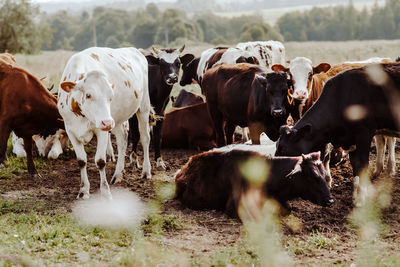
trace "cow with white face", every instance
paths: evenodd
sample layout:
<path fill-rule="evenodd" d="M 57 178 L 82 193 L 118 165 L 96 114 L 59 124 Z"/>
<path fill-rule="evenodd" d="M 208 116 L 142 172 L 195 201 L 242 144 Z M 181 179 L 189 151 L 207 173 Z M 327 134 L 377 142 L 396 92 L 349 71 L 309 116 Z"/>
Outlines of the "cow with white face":
<path fill-rule="evenodd" d="M 93 135 L 97 136 L 97 146 L 95 161 L 100 174 L 100 191 L 104 197 L 112 198 L 106 178 L 105 166 L 106 162 L 106 152 L 110 130 L 116 136 L 118 151 L 118 158 L 116 168 L 111 183 L 115 183 L 121 180 L 124 168 L 127 143 L 127 130 L 123 127 L 123 123 L 136 113 L 139 123 L 140 138 L 143 146 L 144 155 L 142 175 L 147 178 L 151 177 L 149 155 L 150 134 L 149 129 L 149 116 L 151 107 L 148 90 L 148 70 L 147 61 L 143 54 L 134 48 L 123 48 L 117 49 L 93 47 L 73 55 L 68 62 L 62 75 L 59 93 L 58 107 L 61 115 L 64 119 L 66 131 L 75 151 L 81 171 L 81 187 L 77 198 L 89 198 L 89 192 L 90 186 L 86 170 L 87 156 L 83 146 L 92 139 Z"/>
<path fill-rule="evenodd" d="M 326 63 L 320 63 L 318 66 L 314 67 L 311 60 L 307 58 L 303 57 L 297 57 L 290 61 L 289 68 L 286 67 L 281 64 L 276 64 L 272 66 L 272 70 L 277 71 L 284 71 L 289 73 L 292 82 L 293 88 L 293 97 L 298 100 L 304 101 L 308 99 L 313 88 L 313 75 L 317 74 L 321 72 L 326 72 L 331 68 L 330 64 Z"/>

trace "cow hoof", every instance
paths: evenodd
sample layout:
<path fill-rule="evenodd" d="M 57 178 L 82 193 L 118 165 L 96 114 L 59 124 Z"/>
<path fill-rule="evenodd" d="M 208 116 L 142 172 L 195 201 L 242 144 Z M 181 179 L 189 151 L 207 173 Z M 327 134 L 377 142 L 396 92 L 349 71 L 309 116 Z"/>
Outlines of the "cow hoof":
<path fill-rule="evenodd" d="M 111 180 L 110 184 L 113 184 L 111 185 L 121 182 L 123 177 L 122 173 L 118 174 L 114 174 Z"/>
<path fill-rule="evenodd" d="M 33 178 L 37 179 L 36 178 L 42 179 L 42 177 L 39 173 L 35 173 L 34 175 L 33 173 Z"/>
<path fill-rule="evenodd" d="M 132 152 L 129 157 L 130 159 L 129 167 L 130 166 L 132 168 L 139 168 L 141 167 L 138 156 L 137 155 L 135 152 Z"/>
<path fill-rule="evenodd" d="M 156 168 L 159 170 L 165 171 L 167 167 L 166 166 L 166 165 L 162 159 L 161 156 L 159 159 L 158 157 L 156 164 Z"/>
<path fill-rule="evenodd" d="M 84 199 L 82 200 L 89 199 L 90 197 L 90 196 L 89 192 L 85 191 L 80 191 L 78 194 L 77 199 Z"/>
<path fill-rule="evenodd" d="M 101 197 L 108 200 L 112 200 L 112 198 L 113 200 L 112 195 L 109 189 L 107 190 L 101 190 Z"/>
<path fill-rule="evenodd" d="M 151 179 L 152 176 L 150 172 L 150 174 L 148 173 L 142 173 L 142 177 L 140 178 L 145 179 Z"/>

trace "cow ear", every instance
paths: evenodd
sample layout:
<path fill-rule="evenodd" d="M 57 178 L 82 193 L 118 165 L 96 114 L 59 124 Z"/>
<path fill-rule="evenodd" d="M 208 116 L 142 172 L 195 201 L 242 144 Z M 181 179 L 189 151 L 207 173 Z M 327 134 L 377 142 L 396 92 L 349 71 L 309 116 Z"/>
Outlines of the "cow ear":
<path fill-rule="evenodd" d="M 312 126 L 311 124 L 307 124 L 303 126 L 297 130 L 297 134 L 299 137 L 303 137 L 311 134 L 312 132 Z"/>
<path fill-rule="evenodd" d="M 155 65 L 157 65 L 159 62 L 159 58 L 158 58 L 153 55 L 146 55 L 146 57 L 148 64 Z"/>
<path fill-rule="evenodd" d="M 267 80 L 265 76 L 258 74 L 256 74 L 255 77 L 262 85 L 266 85 L 267 84 Z"/>
<path fill-rule="evenodd" d="M 287 125 L 283 125 L 281 126 L 279 131 L 280 135 L 289 135 L 292 131 L 291 127 L 290 127 Z"/>
<path fill-rule="evenodd" d="M 296 174 L 301 172 L 302 170 L 301 164 L 297 163 L 292 171 L 285 176 L 287 178 L 292 178 L 292 176 Z"/>
<path fill-rule="evenodd" d="M 187 65 L 196 57 L 192 54 L 186 54 L 180 57 L 180 59 L 182 64 L 185 65 Z"/>
<path fill-rule="evenodd" d="M 182 53 L 185 48 L 185 43 L 179 50 L 180 53 Z"/>
<path fill-rule="evenodd" d="M 314 67 L 313 68 L 313 74 L 316 74 L 322 72 L 327 72 L 331 67 L 331 65 L 327 63 L 320 63 L 318 66 Z"/>
<path fill-rule="evenodd" d="M 65 81 L 60 84 L 61 89 L 62 89 L 68 93 L 75 87 L 76 83 L 67 81 Z"/>
<path fill-rule="evenodd" d="M 276 72 L 280 71 L 287 72 L 289 71 L 289 68 L 287 68 L 284 66 L 280 64 L 276 64 L 272 66 L 271 69 Z"/>

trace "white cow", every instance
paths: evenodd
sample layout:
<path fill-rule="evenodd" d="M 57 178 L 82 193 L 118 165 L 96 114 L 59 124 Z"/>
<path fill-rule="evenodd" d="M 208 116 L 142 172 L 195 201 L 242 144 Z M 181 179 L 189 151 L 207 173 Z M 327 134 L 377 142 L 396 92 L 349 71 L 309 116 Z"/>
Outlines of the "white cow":
<path fill-rule="evenodd" d="M 45 138 L 39 135 L 34 135 L 32 138 L 38 150 L 39 156 L 43 157 L 47 157 L 49 159 L 57 159 L 69 145 L 69 140 L 67 135 L 65 131 L 60 128 L 54 135 L 50 135 Z M 13 153 L 18 157 L 26 157 L 26 153 L 24 147 L 24 143 L 22 138 L 20 138 L 13 133 L 12 134 Z"/>
<path fill-rule="evenodd" d="M 239 43 L 235 46 L 238 48 L 248 52 L 258 60 L 260 65 L 268 69 L 266 70 L 271 70 L 272 65 L 277 64 L 285 64 L 285 48 L 283 44 L 278 41 L 255 41 L 253 42 L 249 42 Z"/>
<path fill-rule="evenodd" d="M 92 47 L 73 55 L 68 62 L 62 75 L 59 94 L 58 106 L 60 113 L 64 120 L 67 133 L 76 153 L 81 172 L 81 187 L 77 198 L 89 198 L 89 192 L 90 186 L 86 171 L 87 157 L 83 146 L 90 141 L 95 133 L 97 137 L 97 146 L 95 161 L 100 174 L 100 190 L 102 195 L 111 198 L 109 187 L 106 177 L 105 167 L 107 146 L 109 139 L 108 130 L 112 132 L 116 137 L 118 153 L 117 165 L 111 183 L 118 183 L 122 178 L 122 174 L 124 170 L 128 131 L 123 127 L 123 123 L 136 113 L 139 124 L 139 129 L 144 155 L 142 177 L 151 178 L 151 167 L 149 157 L 150 134 L 149 129 L 149 116 L 151 108 L 148 89 L 148 64 L 144 55 L 134 48 L 123 48 L 117 49 Z"/>

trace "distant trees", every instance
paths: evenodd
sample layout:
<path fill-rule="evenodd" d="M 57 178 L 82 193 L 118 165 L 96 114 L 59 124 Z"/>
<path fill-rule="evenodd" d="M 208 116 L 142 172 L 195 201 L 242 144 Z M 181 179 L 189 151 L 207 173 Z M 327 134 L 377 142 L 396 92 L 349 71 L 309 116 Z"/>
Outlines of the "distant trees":
<path fill-rule="evenodd" d="M 387 0 L 384 6 L 374 5 L 370 11 L 366 9 L 359 11 L 353 5 L 351 0 L 348 6 L 341 6 L 321 8 L 314 8 L 310 10 L 302 12 L 294 12 L 288 13 L 279 18 L 276 25 L 286 41 L 328 40 L 336 41 L 349 40 L 388 39 L 395 39 L 400 38 L 400 0 Z"/>
<path fill-rule="evenodd" d="M 30 1 L 26 0 L 0 0 L 0 52 L 7 52 L 16 53 L 20 52 L 25 53 L 34 53 L 40 51 L 43 45 L 48 45 L 51 40 L 52 36 L 50 27 L 46 24 L 43 24 L 40 17 L 40 12 L 38 8 L 31 5 Z"/>
<path fill-rule="evenodd" d="M 303 12 L 291 12 L 280 17 L 274 27 L 265 23 L 262 16 L 255 14 L 229 18 L 218 16 L 210 12 L 193 14 L 189 15 L 180 9 L 170 9 L 160 10 L 157 5 L 151 3 L 140 9 L 134 11 L 101 7 L 96 7 L 89 13 L 85 11 L 80 14 L 71 14 L 65 11 L 61 11 L 51 14 L 41 14 L 39 9 L 31 4 L 29 0 L 0 0 L 0 52 L 7 51 L 11 52 L 34 53 L 44 49 L 82 50 L 93 45 L 113 47 L 134 46 L 140 48 L 147 48 L 154 44 L 159 46 L 178 45 L 185 43 L 211 43 L 215 45 L 227 45 L 239 42 L 262 40 L 297 41 L 320 40 L 331 40 L 335 41 L 361 39 L 391 39 L 400 38 L 400 0 L 386 0 L 385 5 L 380 6 L 376 5 L 369 9 L 357 10 L 350 1 L 349 5 L 311 9 Z M 215 0 L 179 0 L 180 8 L 185 5 L 192 11 L 197 4 L 200 11 L 217 5 Z M 254 4 L 263 5 L 269 4 L 267 0 L 254 0 Z"/>

